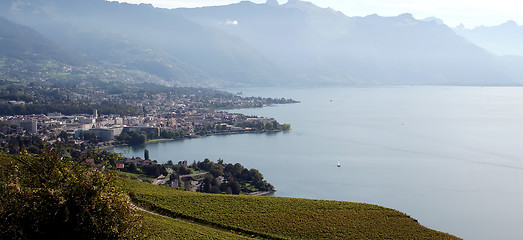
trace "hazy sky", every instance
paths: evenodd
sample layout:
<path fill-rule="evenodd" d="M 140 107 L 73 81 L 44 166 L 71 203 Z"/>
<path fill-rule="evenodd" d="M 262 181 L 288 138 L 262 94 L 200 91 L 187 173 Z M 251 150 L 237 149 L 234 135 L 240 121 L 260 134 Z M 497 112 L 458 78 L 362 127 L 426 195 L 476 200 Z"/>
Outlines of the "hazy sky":
<path fill-rule="evenodd" d="M 510 20 L 516 21 L 519 25 L 523 25 L 523 1 L 519 0 L 393 0 L 306 0 L 322 7 L 330 7 L 336 10 L 341 11 L 348 16 L 364 16 L 376 13 L 382 16 L 396 16 L 403 13 L 411 13 L 417 19 L 433 16 L 440 18 L 447 24 L 452 27 L 462 23 L 469 28 L 481 25 L 491 26 L 500 24 Z M 157 7 L 171 8 L 186 7 L 195 7 L 217 5 L 224 5 L 232 3 L 239 2 L 239 0 L 120 0 L 121 2 L 138 3 L 150 3 Z M 251 0 L 253 2 L 262 3 L 267 0 Z M 284 4 L 288 0 L 278 0 L 280 4 Z"/>

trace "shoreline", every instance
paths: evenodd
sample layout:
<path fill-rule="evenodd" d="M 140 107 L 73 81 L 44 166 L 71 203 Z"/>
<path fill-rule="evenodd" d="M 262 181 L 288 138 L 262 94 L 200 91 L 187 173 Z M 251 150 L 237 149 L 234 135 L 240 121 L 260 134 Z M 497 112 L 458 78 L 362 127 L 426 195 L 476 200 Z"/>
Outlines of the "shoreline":
<path fill-rule="evenodd" d="M 122 147 L 145 146 L 151 144 L 163 143 L 167 142 L 178 141 L 208 137 L 213 136 L 223 136 L 232 135 L 243 134 L 264 133 L 271 133 L 288 132 L 292 130 L 273 130 L 269 131 L 265 130 L 263 131 L 246 131 L 228 132 L 216 133 L 201 135 L 190 135 L 182 137 L 170 139 L 161 139 L 148 141 L 142 145 L 129 145 L 124 143 L 120 144 L 113 144 L 101 147 L 101 148 L 106 149 L 112 149 L 116 147 Z"/>
<path fill-rule="evenodd" d="M 273 190 L 275 191 L 263 191 L 253 192 L 246 195 L 250 196 L 267 196 L 275 193 L 277 191 Z"/>

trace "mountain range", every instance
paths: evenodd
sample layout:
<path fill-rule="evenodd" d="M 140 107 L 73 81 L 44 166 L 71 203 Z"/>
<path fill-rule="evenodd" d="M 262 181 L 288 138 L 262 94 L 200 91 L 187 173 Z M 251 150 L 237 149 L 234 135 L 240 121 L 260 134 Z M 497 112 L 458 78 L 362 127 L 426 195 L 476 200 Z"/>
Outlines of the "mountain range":
<path fill-rule="evenodd" d="M 467 29 L 462 25 L 455 27 L 454 31 L 474 43 L 498 55 L 518 56 L 523 57 L 523 26 L 518 25 L 515 21 L 508 21 L 507 22 L 497 26 L 493 26 L 489 27 L 485 26 L 481 26 L 471 29 Z"/>
<path fill-rule="evenodd" d="M 291 0 L 282 5 L 270 0 L 263 5 L 246 1 L 225 6 L 178 9 L 163 9 L 144 4 L 137 5 L 99 0 L 5 0 L 0 3 L 0 14 L 5 22 L 13 23 L 0 25 L 0 55 L 11 56 L 16 49 L 5 43 L 6 36 L 15 32 L 21 33 L 30 29 L 43 40 L 33 41 L 34 46 L 20 46 L 19 53 L 34 51 L 47 51 L 50 57 L 72 65 L 90 64 L 115 67 L 150 75 L 172 85 L 224 87 L 235 86 L 290 86 L 391 85 L 519 85 L 523 82 L 523 58 L 499 56 L 490 52 L 459 35 L 452 29 L 435 21 L 419 21 L 407 13 L 393 18 L 374 15 L 363 17 L 349 17 L 332 9 L 318 7 L 311 3 L 297 0 Z M 46 47 L 34 48 L 40 43 L 45 43 Z M 38 39 L 29 35 L 25 39 Z"/>
<path fill-rule="evenodd" d="M 0 55 L 8 58 L 25 59 L 31 59 L 35 61 L 47 59 L 56 59 L 62 62 L 66 62 L 74 64 L 78 64 L 78 58 L 59 45 L 51 41 L 32 29 L 31 28 L 14 23 L 0 16 L 0 41 L 1 45 L 0 50 Z"/>

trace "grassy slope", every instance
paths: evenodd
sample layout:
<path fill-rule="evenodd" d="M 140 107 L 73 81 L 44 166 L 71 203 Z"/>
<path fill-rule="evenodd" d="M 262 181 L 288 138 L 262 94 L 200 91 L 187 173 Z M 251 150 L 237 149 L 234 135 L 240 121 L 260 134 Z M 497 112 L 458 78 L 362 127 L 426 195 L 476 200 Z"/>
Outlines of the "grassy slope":
<path fill-rule="evenodd" d="M 162 216 L 155 215 L 148 213 L 144 213 L 144 217 L 146 237 L 148 239 L 184 239 L 188 240 L 211 239 L 246 239 L 248 238 L 236 234 L 219 230 L 213 228 L 207 227 Z"/>
<path fill-rule="evenodd" d="M 305 239 L 459 239 L 451 235 L 425 228 L 408 216 L 395 210 L 369 204 L 288 198 L 218 195 L 204 194 L 177 190 L 126 179 L 123 183 L 138 204 L 166 215 L 187 219 L 210 226 L 242 232 L 246 234 L 264 238 Z"/>

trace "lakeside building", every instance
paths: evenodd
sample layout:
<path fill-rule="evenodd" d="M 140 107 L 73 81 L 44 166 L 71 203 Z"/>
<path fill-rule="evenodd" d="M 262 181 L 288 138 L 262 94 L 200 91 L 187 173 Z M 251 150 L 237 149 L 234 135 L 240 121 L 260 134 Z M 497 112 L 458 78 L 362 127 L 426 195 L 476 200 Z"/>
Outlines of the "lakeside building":
<path fill-rule="evenodd" d="M 74 132 L 74 137 L 77 139 L 81 139 L 84 134 L 87 133 L 94 133 L 99 141 L 109 141 L 114 140 L 115 136 L 116 136 L 120 135 L 123 129 L 123 127 L 117 127 L 113 128 L 93 128 L 88 130 L 84 130 L 78 129 Z"/>

